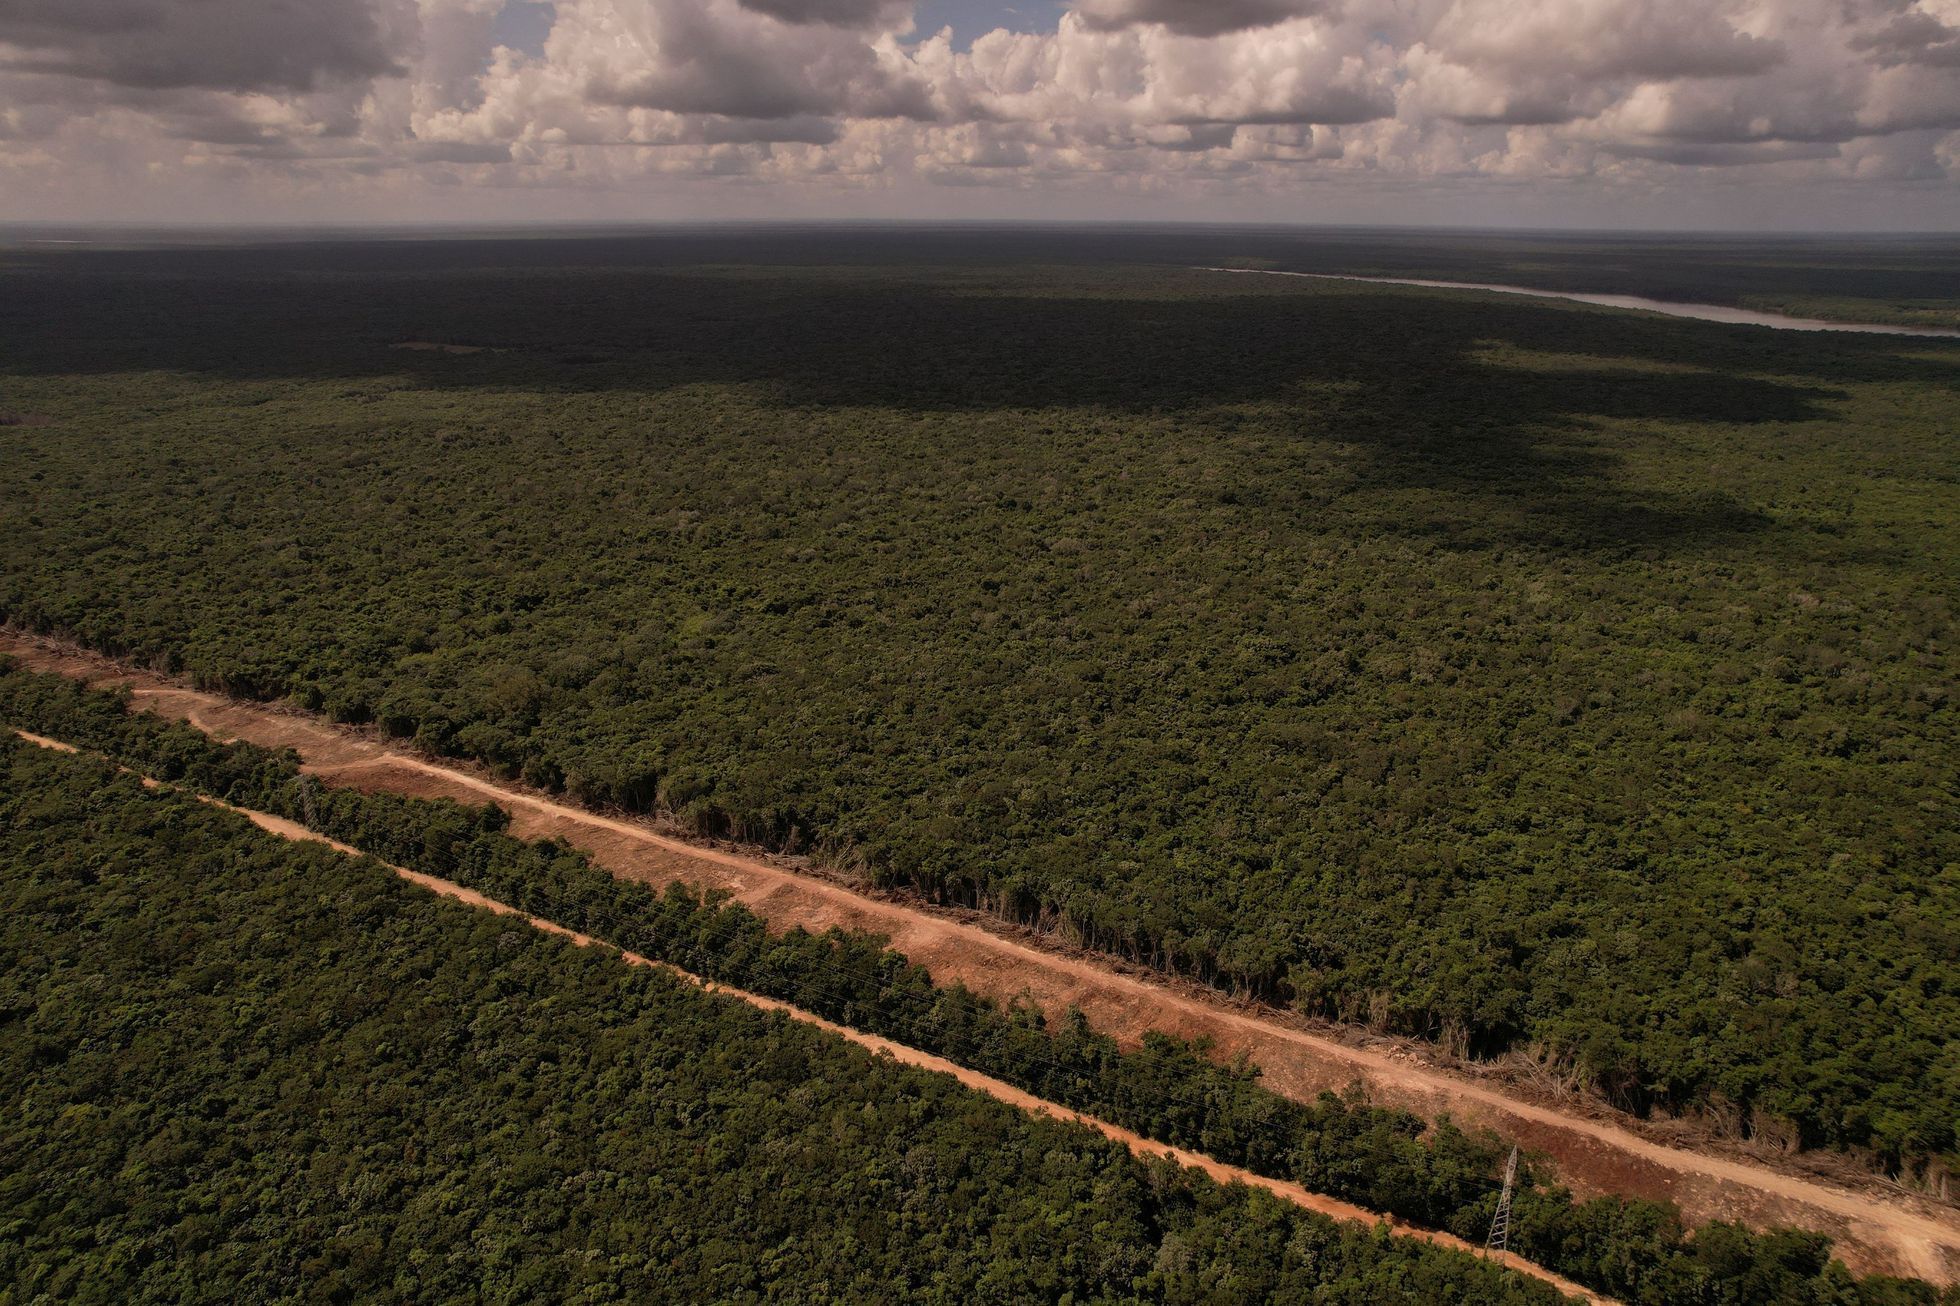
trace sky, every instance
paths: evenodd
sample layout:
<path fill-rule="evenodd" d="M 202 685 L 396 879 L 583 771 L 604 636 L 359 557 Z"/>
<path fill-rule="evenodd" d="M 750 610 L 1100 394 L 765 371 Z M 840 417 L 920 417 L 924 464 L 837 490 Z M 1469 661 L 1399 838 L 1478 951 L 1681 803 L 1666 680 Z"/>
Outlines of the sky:
<path fill-rule="evenodd" d="M 1960 230 L 1960 0 L 555 0 L 0 0 L 0 220 L 189 223 L 459 223 L 952 218 L 1787 230 Z"/>

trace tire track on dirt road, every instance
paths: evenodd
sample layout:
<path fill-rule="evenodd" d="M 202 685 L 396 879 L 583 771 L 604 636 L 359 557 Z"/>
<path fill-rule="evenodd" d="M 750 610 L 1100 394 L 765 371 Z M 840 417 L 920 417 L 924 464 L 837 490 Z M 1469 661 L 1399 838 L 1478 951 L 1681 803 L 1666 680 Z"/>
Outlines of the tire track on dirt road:
<path fill-rule="evenodd" d="M 297 750 L 307 769 L 325 781 L 416 796 L 496 803 L 510 813 L 513 836 L 562 839 L 617 876 L 659 886 L 675 881 L 728 892 L 777 929 L 838 927 L 878 933 L 940 983 L 958 982 L 998 1001 L 1026 998 L 1055 1015 L 1077 1006 L 1093 1027 L 1131 1046 L 1153 1029 L 1187 1039 L 1209 1038 L 1219 1059 L 1245 1055 L 1273 1090 L 1304 1101 L 1359 1082 L 1374 1102 L 1487 1128 L 1551 1159 L 1561 1180 L 1582 1196 L 1609 1193 L 1675 1202 L 1691 1225 L 1724 1218 L 1759 1228 L 1788 1225 L 1828 1234 L 1841 1258 L 1856 1272 L 1910 1275 L 1943 1285 L 1960 1280 L 1960 1212 L 1902 1192 L 1859 1189 L 1652 1140 L 1624 1123 L 1542 1103 L 1395 1052 L 1348 1045 L 1290 1024 L 1284 1013 L 1253 1014 L 1218 995 L 1122 972 L 1100 961 L 1046 949 L 915 903 L 883 900 L 758 857 L 692 844 L 635 821 L 597 814 L 441 763 L 395 751 L 373 738 L 315 717 L 185 688 L 167 677 L 121 668 L 107 659 L 14 632 L 0 632 L 0 649 L 27 665 L 96 683 L 128 685 L 137 704 L 218 736 Z"/>
<path fill-rule="evenodd" d="M 930 1053 L 829 1020 L 789 1003 L 701 977 L 680 967 L 621 948 L 494 899 L 459 884 L 381 860 L 291 820 L 224 801 L 139 775 L 144 786 L 187 794 L 201 802 L 244 817 L 261 829 L 288 840 L 321 844 L 343 854 L 376 862 L 403 880 L 467 906 L 525 920 L 531 927 L 583 947 L 599 948 L 629 965 L 658 969 L 696 987 L 817 1028 L 906 1065 L 951 1077 L 967 1087 L 1027 1113 L 1085 1126 L 1146 1159 L 1167 1159 L 1186 1169 L 1197 1169 L 1218 1183 L 1255 1187 L 1304 1209 L 1332 1219 L 1387 1227 L 1394 1235 L 1485 1258 L 1550 1285 L 1564 1295 L 1599 1306 L 1619 1304 L 1512 1252 L 1489 1252 L 1449 1233 L 1428 1229 L 1217 1160 L 1209 1156 L 1159 1142 L 1095 1117 L 1038 1097 L 1008 1083 Z M 32 745 L 71 754 L 83 751 L 69 743 L 17 729 L 13 733 Z"/>

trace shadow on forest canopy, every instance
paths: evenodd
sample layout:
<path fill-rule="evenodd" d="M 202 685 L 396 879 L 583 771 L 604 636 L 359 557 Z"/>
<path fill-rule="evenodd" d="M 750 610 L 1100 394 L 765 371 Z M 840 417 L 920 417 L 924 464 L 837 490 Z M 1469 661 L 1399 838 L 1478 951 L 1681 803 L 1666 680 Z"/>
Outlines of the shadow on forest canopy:
<path fill-rule="evenodd" d="M 1049 278 L 1006 267 L 684 271 L 628 267 L 519 271 L 491 268 L 436 274 L 366 268 L 356 246 L 339 272 L 238 272 L 207 250 L 195 278 L 172 274 L 169 253 L 57 258 L 10 272 L 0 326 L 8 373 L 62 375 L 162 369 L 240 380 L 408 378 L 421 387 L 488 391 L 661 393 L 682 386 L 733 385 L 770 406 L 951 414 L 992 411 L 1084 410 L 1185 420 L 1200 437 L 1248 420 L 1297 440 L 1338 444 L 1367 454 L 1356 489 L 1429 490 L 1476 496 L 1509 514 L 1508 539 L 1580 547 L 1672 546 L 1760 528 L 1765 519 L 1718 494 L 1641 492 L 1620 484 L 1597 422 L 1791 424 L 1830 418 L 1843 393 L 1828 385 L 1936 372 L 1960 377 L 1960 358 L 1912 356 L 1925 342 L 1866 337 L 1815 338 L 1593 310 L 1576 305 L 1292 283 L 1259 293 L 1164 269 L 1065 269 Z M 1454 545 L 1491 542 L 1469 515 L 1392 525 Z M 1553 370 L 1492 363 L 1497 346 L 1562 357 Z M 395 349 L 408 340 L 495 347 L 464 355 Z"/>

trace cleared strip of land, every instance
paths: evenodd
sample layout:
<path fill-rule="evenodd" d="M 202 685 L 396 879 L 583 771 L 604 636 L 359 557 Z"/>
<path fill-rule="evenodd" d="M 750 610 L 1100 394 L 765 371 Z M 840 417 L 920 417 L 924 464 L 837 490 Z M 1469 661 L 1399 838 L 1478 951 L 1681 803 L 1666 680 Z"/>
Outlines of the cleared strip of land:
<path fill-rule="evenodd" d="M 1023 1111 L 1089 1127 L 1143 1157 L 1167 1159 L 1225 1184 L 1239 1183 L 1259 1188 L 1303 1208 L 1334 1219 L 1384 1225 L 1400 1236 L 1486 1257 L 1550 1285 L 1566 1295 L 1602 1306 L 1615 1306 L 1615 1302 L 1513 1253 L 1484 1251 L 1448 1233 L 1416 1227 L 1398 1219 L 1192 1152 L 1152 1140 L 1100 1119 L 1035 1096 L 1012 1085 L 927 1052 L 839 1024 L 785 1002 L 700 977 L 674 965 L 619 948 L 441 878 L 383 862 L 397 876 L 441 896 L 500 915 L 521 916 L 533 927 L 583 947 L 599 947 L 631 965 L 659 968 L 698 987 L 819 1028 L 902 1063 L 955 1078 L 960 1083 Z M 367 856 L 360 850 L 287 819 L 198 794 L 199 800 L 244 816 L 262 829 L 286 839 L 321 843 L 349 856 Z M 68 743 L 16 729 L 15 735 L 37 746 L 70 753 L 80 751 Z M 163 787 L 158 781 L 143 776 L 144 785 Z"/>
<path fill-rule="evenodd" d="M 1079 1007 L 1094 1027 L 1130 1044 L 1152 1029 L 1187 1038 L 1209 1038 L 1221 1059 L 1243 1054 L 1260 1069 L 1267 1087 L 1302 1100 L 1360 1081 L 1375 1102 L 1485 1126 L 1553 1159 L 1562 1179 L 1580 1194 L 1615 1193 L 1674 1201 L 1692 1224 L 1726 1218 L 1755 1226 L 1792 1225 L 1832 1235 L 1838 1255 L 1856 1272 L 1912 1275 L 1943 1285 L 1960 1279 L 1960 1213 L 1902 1192 L 1859 1190 L 1655 1141 L 1618 1122 L 1539 1102 L 1387 1049 L 1351 1046 L 1296 1026 L 1283 1014 L 1238 1006 L 1221 996 L 1117 970 L 1100 960 L 1043 948 L 915 903 L 874 898 L 760 858 L 690 844 L 633 821 L 598 815 L 470 772 L 391 750 L 384 743 L 314 717 L 192 690 L 161 676 L 119 667 L 106 659 L 15 633 L 0 632 L 0 649 L 34 669 L 56 671 L 97 684 L 125 684 L 140 705 L 220 737 L 297 750 L 309 771 L 330 782 L 423 797 L 495 802 L 511 814 L 513 836 L 564 839 L 616 876 L 657 885 L 675 881 L 727 891 L 778 929 L 855 929 L 878 933 L 940 983 L 956 981 L 997 1000 L 1026 997 L 1052 1012 Z"/>

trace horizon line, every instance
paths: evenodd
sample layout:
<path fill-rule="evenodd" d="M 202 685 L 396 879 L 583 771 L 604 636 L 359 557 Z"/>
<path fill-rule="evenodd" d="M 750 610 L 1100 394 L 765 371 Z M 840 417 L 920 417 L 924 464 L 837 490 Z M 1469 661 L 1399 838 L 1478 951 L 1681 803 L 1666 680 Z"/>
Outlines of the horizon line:
<path fill-rule="evenodd" d="M 552 219 L 489 220 L 361 219 L 326 222 L 289 220 L 144 222 L 122 219 L 0 219 L 0 241 L 10 234 L 53 231 L 165 237 L 174 235 L 385 236 L 496 234 L 525 235 L 814 230 L 911 228 L 921 230 L 1053 230 L 1313 232 L 1646 238 L 1925 240 L 1960 240 L 1960 229 L 1669 227 L 1550 226 L 1327 222 L 1283 222 L 1237 219 L 959 218 L 824 217 L 820 218 L 659 218 L 610 220 Z"/>

